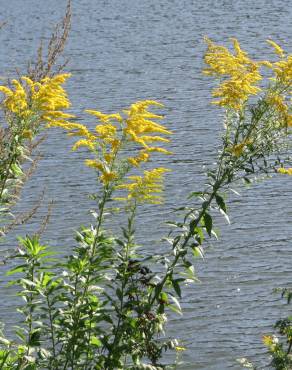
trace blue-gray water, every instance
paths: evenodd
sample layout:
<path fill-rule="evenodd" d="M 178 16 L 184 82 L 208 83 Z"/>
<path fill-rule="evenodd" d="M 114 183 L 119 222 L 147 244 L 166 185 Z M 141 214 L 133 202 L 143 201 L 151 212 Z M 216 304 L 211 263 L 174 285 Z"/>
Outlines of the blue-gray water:
<path fill-rule="evenodd" d="M 222 127 L 221 112 L 209 104 L 212 82 L 201 74 L 204 45 L 202 36 L 207 35 L 219 43 L 228 42 L 228 37 L 236 37 L 250 53 L 264 59 L 271 51 L 265 43 L 266 38 L 272 38 L 291 51 L 292 7 L 290 0 L 213 0 L 146 0 L 73 0 L 72 28 L 65 54 L 71 59 L 67 69 L 73 74 L 68 86 L 75 113 L 83 117 L 82 110 L 88 108 L 109 112 L 117 111 L 135 101 L 146 98 L 157 99 L 165 104 L 166 125 L 174 131 L 171 148 L 176 155 L 162 159 L 160 163 L 174 170 L 168 177 L 167 189 L 168 201 L 164 207 L 147 207 L 142 216 L 143 227 L 139 231 L 150 253 L 161 233 L 160 224 L 171 217 L 169 208 L 184 204 L 188 192 L 203 186 L 202 166 L 214 162 L 219 133 Z M 269 332 L 275 320 L 284 313 L 285 308 L 277 295 L 272 294 L 273 288 L 286 285 L 291 278 L 291 248 L 290 244 L 292 212 L 291 191 L 291 178 L 277 177 L 242 191 L 242 197 L 234 197 L 230 203 L 231 227 L 223 226 L 220 241 L 208 247 L 205 260 L 197 263 L 197 272 L 202 283 L 187 288 L 184 300 L 184 317 L 173 318 L 169 331 L 184 340 L 189 351 L 184 352 L 182 369 L 240 369 L 234 359 L 244 356 L 256 361 L 266 370 L 267 357 L 261 339 L 262 335 Z M 91 221 L 86 210 L 92 205 L 86 196 L 95 189 L 95 179 L 91 172 L 83 166 L 84 152 L 70 154 L 70 142 L 60 130 L 49 132 L 48 139 L 41 149 L 44 157 L 37 171 L 27 186 L 20 207 L 24 209 L 35 201 L 42 188 L 46 187 L 46 197 L 55 201 L 51 223 L 43 238 L 60 250 L 68 251 L 73 244 L 73 230 Z M 24 70 L 27 60 L 34 56 L 41 36 L 47 37 L 56 21 L 63 15 L 66 0 L 0 0 L 0 21 L 7 21 L 7 25 L 0 31 L 0 76 L 12 75 L 15 67 Z M 2 282 L 1 289 L 1 319 L 10 325 L 15 322 L 10 310 L 14 300 Z M 18 229 L 19 234 L 23 234 L 37 227 L 38 220 L 34 219 L 25 227 Z M 13 247 L 14 239 L 9 238 L 9 245 Z M 38 216 L 46 214 L 43 207 Z"/>

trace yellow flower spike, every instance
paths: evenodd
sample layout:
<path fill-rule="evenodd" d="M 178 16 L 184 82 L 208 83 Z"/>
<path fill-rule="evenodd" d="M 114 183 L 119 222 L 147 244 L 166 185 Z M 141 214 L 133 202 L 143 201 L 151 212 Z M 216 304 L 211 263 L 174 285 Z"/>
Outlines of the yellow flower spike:
<path fill-rule="evenodd" d="M 273 340 L 272 336 L 268 335 L 264 335 L 266 336 L 263 336 L 262 340 L 264 344 L 268 347 L 269 347 L 273 344 Z"/>
<path fill-rule="evenodd" d="M 281 174 L 286 174 L 291 176 L 292 174 L 292 168 L 282 168 L 282 167 L 278 169 L 277 172 Z"/>
<path fill-rule="evenodd" d="M 266 40 L 267 43 L 271 45 L 274 49 L 275 53 L 281 58 L 284 58 L 285 54 L 284 50 L 275 42 L 271 40 Z"/>
<path fill-rule="evenodd" d="M 268 61 L 262 61 L 258 63 L 261 65 L 267 67 L 271 69 L 273 68 L 273 63 L 272 63 Z"/>
<path fill-rule="evenodd" d="M 243 151 L 245 147 L 245 143 L 241 143 L 236 145 L 232 148 L 231 153 L 232 151 L 232 155 L 233 153 L 236 157 L 240 157 L 243 152 Z"/>
<path fill-rule="evenodd" d="M 118 176 L 117 175 L 115 172 L 105 172 L 100 176 L 100 180 L 106 185 L 116 180 Z"/>
<path fill-rule="evenodd" d="M 104 172 L 105 170 L 103 164 L 98 160 L 94 160 L 88 159 L 86 160 L 85 161 L 85 165 L 89 167 L 93 168 L 101 172 Z"/>
<path fill-rule="evenodd" d="M 267 100 L 276 110 L 284 115 L 286 115 L 288 112 L 288 107 L 285 103 L 284 97 L 280 95 L 276 94 L 275 94 L 268 96 Z"/>
<path fill-rule="evenodd" d="M 286 84 L 289 84 L 291 87 L 292 73 L 292 55 L 290 55 L 285 59 L 280 61 L 273 64 L 273 70 L 276 76 L 276 80 L 277 79 Z"/>
<path fill-rule="evenodd" d="M 22 136 L 23 137 L 27 139 L 32 140 L 33 138 L 33 134 L 31 130 L 29 130 L 25 129 L 24 131 L 23 129 Z"/>
<path fill-rule="evenodd" d="M 0 92 L 4 93 L 4 94 L 9 96 L 13 95 L 13 94 L 12 90 L 5 86 L 0 86 Z"/>
<path fill-rule="evenodd" d="M 144 162 L 148 161 L 148 160 L 150 156 L 146 151 L 142 150 L 143 151 L 140 151 L 139 155 L 135 157 L 131 157 L 127 158 L 127 160 L 132 166 L 137 167 L 142 163 L 140 162 Z"/>
<path fill-rule="evenodd" d="M 60 74 L 55 76 L 51 79 L 51 83 L 54 84 L 58 85 L 57 86 L 66 82 L 67 79 L 71 77 L 71 74 L 69 73 L 63 73 L 65 74 Z M 50 82 L 50 79 L 49 80 Z"/>
<path fill-rule="evenodd" d="M 154 204 L 161 204 L 163 201 L 163 197 L 157 194 L 163 193 L 163 181 L 164 173 L 170 171 L 165 168 L 158 168 L 148 171 L 144 171 L 144 176 L 129 176 L 128 179 L 133 182 L 116 186 L 117 189 L 123 189 L 128 191 L 128 196 L 125 198 L 119 198 L 121 199 L 125 199 L 129 202 L 135 201 L 139 204 L 145 203 Z"/>
<path fill-rule="evenodd" d="M 81 147 L 82 146 L 84 146 L 88 148 L 92 151 L 96 150 L 95 149 L 94 141 L 93 143 L 91 140 L 82 139 L 78 141 L 73 145 L 72 150 L 73 151 L 74 151 Z"/>
<path fill-rule="evenodd" d="M 173 154 L 173 153 L 163 148 L 157 147 L 148 147 L 147 150 L 149 152 L 156 152 L 169 155 Z"/>
<path fill-rule="evenodd" d="M 184 351 L 187 349 L 184 347 L 176 346 L 175 349 L 177 351 Z"/>
<path fill-rule="evenodd" d="M 95 129 L 95 131 L 99 134 L 101 138 L 110 138 L 115 137 L 116 133 L 117 133 L 117 129 L 114 125 L 110 124 L 105 124 L 103 125 L 97 125 Z"/>
<path fill-rule="evenodd" d="M 110 153 L 106 153 L 104 156 L 105 161 L 109 164 L 110 163 L 113 161 L 114 157 L 114 155 Z"/>
<path fill-rule="evenodd" d="M 109 114 L 108 117 L 109 120 L 115 120 L 121 123 L 123 120 L 122 116 L 118 113 L 114 113 L 116 114 Z"/>
<path fill-rule="evenodd" d="M 118 139 L 112 139 L 110 143 L 111 145 L 112 151 L 115 152 L 118 150 L 121 145 L 121 141 Z"/>
<path fill-rule="evenodd" d="M 67 113 L 66 113 L 59 111 L 47 111 L 42 117 L 43 119 L 48 120 L 55 118 L 68 119 L 75 118 L 75 115 Z"/>
<path fill-rule="evenodd" d="M 22 76 L 21 78 L 31 89 L 34 88 L 35 83 L 28 77 L 26 76 Z"/>
<path fill-rule="evenodd" d="M 85 112 L 96 117 L 102 121 L 102 122 L 107 123 L 111 121 L 111 120 L 115 120 L 121 123 L 123 120 L 122 116 L 118 113 L 110 114 L 105 114 L 99 111 L 91 110 L 85 110 Z"/>
<path fill-rule="evenodd" d="M 262 78 L 262 77 L 259 71 L 260 63 L 255 62 L 249 58 L 247 53 L 240 48 L 240 44 L 236 39 L 232 38 L 235 54 L 233 54 L 226 48 L 216 44 L 206 37 L 207 49 L 204 59 L 208 67 L 203 70 L 205 74 L 217 77 L 226 77 L 213 92 L 213 96 L 221 98 L 213 102 L 215 104 L 236 110 L 240 110 L 245 102 L 247 101 L 250 95 L 256 95 L 261 89 L 256 85 Z"/>

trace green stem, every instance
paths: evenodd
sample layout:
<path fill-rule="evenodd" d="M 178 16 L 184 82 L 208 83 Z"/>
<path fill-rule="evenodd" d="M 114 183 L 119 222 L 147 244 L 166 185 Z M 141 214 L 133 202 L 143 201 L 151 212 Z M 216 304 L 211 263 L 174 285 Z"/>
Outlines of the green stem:
<path fill-rule="evenodd" d="M 50 359 L 50 367 L 52 367 L 52 362 L 54 362 L 56 358 L 56 351 L 55 338 L 55 334 L 53 324 L 52 311 L 51 307 L 52 308 L 48 295 L 46 295 L 46 300 L 48 308 L 49 318 L 49 322 L 51 334 L 51 338 L 53 355 L 53 359 L 54 360 Z"/>
<path fill-rule="evenodd" d="M 127 237 L 126 244 L 124 248 L 123 265 L 122 277 L 121 294 L 120 305 L 118 315 L 118 320 L 116 328 L 114 332 L 114 338 L 111 346 L 111 350 L 109 351 L 108 356 L 109 361 L 111 361 L 112 355 L 112 351 L 117 353 L 117 346 L 120 341 L 121 337 L 121 331 L 124 306 L 124 295 L 125 289 L 127 285 L 129 277 L 128 276 L 128 268 L 129 264 L 130 250 L 133 245 L 133 226 L 136 213 L 137 204 L 135 202 L 131 210 L 131 214 L 128 220 L 128 224 Z M 110 369 L 110 367 L 105 367 L 108 368 Z"/>

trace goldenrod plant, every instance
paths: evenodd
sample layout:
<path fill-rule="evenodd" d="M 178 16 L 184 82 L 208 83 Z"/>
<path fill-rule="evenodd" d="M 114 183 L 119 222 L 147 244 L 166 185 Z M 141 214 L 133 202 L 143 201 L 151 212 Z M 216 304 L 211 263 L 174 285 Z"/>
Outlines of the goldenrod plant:
<path fill-rule="evenodd" d="M 65 16 L 60 23 L 56 25 L 55 29 L 48 42 L 47 52 L 44 56 L 43 43 L 39 46 L 37 59 L 35 63 L 29 63 L 27 74 L 21 78 L 8 81 L 6 85 L 0 86 L 1 99 L 0 108 L 7 123 L 1 125 L 0 134 L 0 236 L 3 237 L 16 226 L 24 223 L 34 215 L 42 200 L 42 195 L 33 208 L 22 214 L 15 214 L 12 207 L 18 202 L 21 190 L 25 182 L 33 173 L 39 159 L 36 149 L 40 143 L 45 139 L 45 135 L 40 136 L 46 127 L 46 123 L 58 119 L 64 118 L 62 110 L 69 107 L 69 103 L 62 85 L 68 77 L 68 74 L 60 74 L 64 65 L 58 65 L 58 58 L 64 49 L 70 28 L 71 14 L 71 2 L 68 0 Z"/>
<path fill-rule="evenodd" d="M 11 227 L 11 209 L 18 199 L 19 192 L 30 171 L 23 171 L 23 162 L 30 160 L 31 153 L 35 146 L 33 140 L 41 130 L 42 126 L 48 122 L 63 121 L 72 116 L 61 111 L 69 106 L 69 101 L 62 86 L 68 76 L 65 74 L 51 77 L 47 77 L 38 82 L 34 82 L 30 78 L 23 76 L 19 81 L 15 79 L 11 81 L 11 87 L 4 86 L 0 86 L 0 91 L 4 96 L 1 106 L 7 125 L 2 127 L 0 133 L 0 150 L 1 154 L 0 177 L 0 231 L 3 237 Z"/>
<path fill-rule="evenodd" d="M 165 333 L 170 310 L 182 315 L 180 302 L 185 284 L 197 282 L 193 259 L 204 256 L 204 240 L 217 236 L 214 223 L 214 214 L 219 211 L 228 221 L 226 200 L 231 187 L 242 181 L 250 183 L 256 178 L 279 172 L 290 174 L 288 153 L 289 145 L 288 137 L 291 124 L 291 83 L 292 59 L 274 41 L 269 41 L 279 58 L 276 62 L 252 60 L 233 38 L 234 53 L 206 38 L 205 73 L 219 80 L 219 84 L 213 93 L 215 102 L 225 110 L 224 128 L 217 163 L 207 171 L 207 184 L 204 190 L 191 192 L 186 207 L 180 208 L 177 221 L 167 222 L 172 229 L 161 242 L 161 247 L 146 256 L 142 245 L 136 243 L 138 232 L 135 228 L 135 222 L 145 204 L 157 205 L 163 202 L 163 181 L 169 169 L 155 166 L 153 153 L 172 155 L 166 147 L 172 134 L 161 121 L 165 118 L 157 113 L 163 104 L 152 100 L 138 101 L 119 113 L 104 113 L 90 108 L 84 112 L 96 118 L 95 129 L 74 121 L 74 117 L 65 112 L 70 103 L 63 85 L 69 74 L 46 77 L 36 83 L 27 77 L 13 82 L 14 88 L 2 88 L 7 119 L 18 119 L 25 128 L 25 121 L 41 120 L 51 127 L 58 127 L 77 139 L 72 150 L 84 147 L 89 151 L 84 164 L 96 172 L 99 188 L 92 198 L 96 200 L 93 225 L 81 228 L 76 234 L 76 247 L 62 260 L 53 260 L 51 249 L 35 237 L 20 238 L 14 259 L 20 262 L 7 274 L 17 274 L 13 282 L 24 302 L 17 310 L 23 315 L 13 339 L 1 337 L 0 365 L 1 369 L 130 369 L 154 369 L 174 368 L 166 363 L 164 355 L 168 350 L 179 354 L 187 348 L 176 338 L 170 338 Z M 106 226 L 114 208 L 119 208 L 122 222 L 121 230 L 109 231 Z M 264 68 L 271 73 L 268 82 L 261 72 Z M 168 251 L 163 253 L 165 244 L 169 245 Z"/>

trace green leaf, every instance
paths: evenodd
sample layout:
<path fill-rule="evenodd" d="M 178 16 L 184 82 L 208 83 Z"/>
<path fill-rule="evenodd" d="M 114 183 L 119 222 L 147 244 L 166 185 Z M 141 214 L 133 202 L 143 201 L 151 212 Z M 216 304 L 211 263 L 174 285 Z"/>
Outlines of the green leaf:
<path fill-rule="evenodd" d="M 97 347 L 101 347 L 102 344 L 100 340 L 96 337 L 92 337 L 90 341 L 90 345 L 91 344 Z"/>
<path fill-rule="evenodd" d="M 9 346 L 11 342 L 7 339 L 2 337 L 0 337 L 0 343 L 5 344 L 3 345 Z"/>
<path fill-rule="evenodd" d="M 209 236 L 211 237 L 212 234 L 211 233 L 213 224 L 212 217 L 209 215 L 211 214 L 205 213 L 203 217 L 204 222 L 206 230 Z"/>
<path fill-rule="evenodd" d="M 18 273 L 23 272 L 27 269 L 27 265 L 21 265 L 19 266 L 18 266 L 8 271 L 6 274 L 8 276 Z"/>
<path fill-rule="evenodd" d="M 197 246 L 193 248 L 192 249 L 194 257 L 199 257 L 203 259 L 204 259 L 204 254 L 203 249 L 199 246 Z"/>
<path fill-rule="evenodd" d="M 204 193 L 199 191 L 195 192 L 191 192 L 188 196 L 187 199 L 189 199 L 193 197 L 200 197 L 204 195 Z"/>
<path fill-rule="evenodd" d="M 170 294 L 170 298 L 173 302 L 176 307 L 178 313 L 182 315 L 182 312 L 180 304 L 177 298 L 171 295 Z"/>
<path fill-rule="evenodd" d="M 175 291 L 179 297 L 180 299 L 181 297 L 181 289 L 179 284 L 179 280 L 182 280 L 180 279 L 175 279 L 177 280 L 172 280 L 172 284 Z"/>
<path fill-rule="evenodd" d="M 219 208 L 223 210 L 226 214 L 227 210 L 226 205 L 224 201 L 223 197 L 219 196 L 221 195 L 216 194 L 215 196 L 216 202 Z"/>

